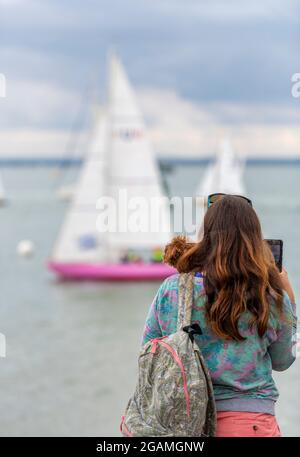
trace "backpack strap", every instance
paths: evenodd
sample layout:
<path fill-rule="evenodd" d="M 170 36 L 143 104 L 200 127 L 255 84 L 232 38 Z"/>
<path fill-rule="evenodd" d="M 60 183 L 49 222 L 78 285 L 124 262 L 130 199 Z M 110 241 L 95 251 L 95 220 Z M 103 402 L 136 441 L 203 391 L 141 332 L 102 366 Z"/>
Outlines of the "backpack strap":
<path fill-rule="evenodd" d="M 191 324 L 191 317 L 193 301 L 194 276 L 194 273 L 183 273 L 179 275 L 178 294 L 178 310 L 177 327 L 177 331 L 183 328 L 183 327 Z"/>

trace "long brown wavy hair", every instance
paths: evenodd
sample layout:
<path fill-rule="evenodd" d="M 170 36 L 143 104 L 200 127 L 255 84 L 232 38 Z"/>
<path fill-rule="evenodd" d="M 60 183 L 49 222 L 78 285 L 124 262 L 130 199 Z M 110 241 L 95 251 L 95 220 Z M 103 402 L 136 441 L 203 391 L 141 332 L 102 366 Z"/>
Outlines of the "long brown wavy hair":
<path fill-rule="evenodd" d="M 206 296 L 206 317 L 213 331 L 222 338 L 239 341 L 244 339 L 238 330 L 238 321 L 243 312 L 247 311 L 251 312 L 250 327 L 256 326 L 259 336 L 263 336 L 267 329 L 269 319 L 271 298 L 276 304 L 276 310 L 282 313 L 283 296 L 281 279 L 272 254 L 268 244 L 263 240 L 260 222 L 254 209 L 242 198 L 230 195 L 226 195 L 216 202 L 208 209 L 204 218 L 203 231 L 203 238 L 198 242 L 191 242 L 182 236 L 177 237 L 165 247 L 164 261 L 173 266 L 180 272 L 198 271 L 203 273 Z"/>

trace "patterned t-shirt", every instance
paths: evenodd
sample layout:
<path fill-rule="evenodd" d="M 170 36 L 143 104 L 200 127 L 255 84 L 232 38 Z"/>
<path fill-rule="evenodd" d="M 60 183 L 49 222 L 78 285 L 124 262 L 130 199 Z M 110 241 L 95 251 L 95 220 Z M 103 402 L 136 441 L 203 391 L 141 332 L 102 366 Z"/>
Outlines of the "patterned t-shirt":
<path fill-rule="evenodd" d="M 194 279 L 194 296 L 192 312 L 192 322 L 199 324 L 203 333 L 195 337 L 207 364 L 213 382 L 215 398 L 219 405 L 219 410 L 239 410 L 268 412 L 273 413 L 270 406 L 259 407 L 253 402 L 246 400 L 271 400 L 273 404 L 278 399 L 278 392 L 272 376 L 272 370 L 281 371 L 285 370 L 294 362 L 296 349 L 296 305 L 291 303 L 285 291 L 284 294 L 283 312 L 280 317 L 276 310 L 275 302 L 270 304 L 271 310 L 268 329 L 262 339 L 258 334 L 255 327 L 250 328 L 249 321 L 252 315 L 247 311 L 241 315 L 238 326 L 241 335 L 247 338 L 242 341 L 226 341 L 214 334 L 206 320 L 205 306 L 206 298 L 203 282 L 203 278 L 196 275 Z M 178 273 L 166 279 L 161 285 L 153 301 L 147 317 L 142 340 L 142 344 L 153 338 L 176 333 L 178 302 Z M 232 404 L 223 401 L 233 399 L 239 400 Z"/>

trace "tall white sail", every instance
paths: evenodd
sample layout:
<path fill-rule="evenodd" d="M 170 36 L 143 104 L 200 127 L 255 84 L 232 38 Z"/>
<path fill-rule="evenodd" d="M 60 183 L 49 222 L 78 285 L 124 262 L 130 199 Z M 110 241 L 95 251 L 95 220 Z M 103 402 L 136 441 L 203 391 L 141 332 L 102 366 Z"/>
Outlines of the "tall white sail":
<path fill-rule="evenodd" d="M 103 195 L 104 190 L 105 156 L 107 123 L 102 113 L 95 125 L 87 157 L 84 161 L 71 203 L 53 252 L 52 260 L 59 262 L 91 262 L 100 261 L 104 254 L 104 236 L 99 233 L 96 226 L 97 218 L 98 214 L 96 208 L 96 203 L 98 198 Z"/>
<path fill-rule="evenodd" d="M 245 188 L 243 180 L 243 174 L 244 164 L 236 155 L 233 150 L 229 141 L 228 140 L 224 140 L 221 145 L 221 149 L 217 155 L 215 160 L 207 169 L 197 191 L 197 195 L 205 196 L 212 193 L 245 194 Z"/>
<path fill-rule="evenodd" d="M 130 204 L 136 207 L 139 219 L 144 226 L 139 232 L 135 232 L 135 227 L 130 227 L 130 221 L 134 223 L 134 209 L 122 212 L 119 216 L 119 223 L 128 229 L 109 233 L 107 240 L 112 258 L 116 260 L 123 249 L 152 249 L 162 246 L 168 241 L 170 236 L 169 217 L 167 199 L 163 195 L 158 166 L 148 140 L 143 119 L 136 101 L 135 95 L 129 82 L 121 63 L 116 56 L 112 56 L 110 60 L 109 77 L 109 108 L 108 112 L 109 134 L 107 155 L 108 159 L 108 167 L 107 186 L 108 194 L 118 201 L 121 192 L 126 195 Z"/>

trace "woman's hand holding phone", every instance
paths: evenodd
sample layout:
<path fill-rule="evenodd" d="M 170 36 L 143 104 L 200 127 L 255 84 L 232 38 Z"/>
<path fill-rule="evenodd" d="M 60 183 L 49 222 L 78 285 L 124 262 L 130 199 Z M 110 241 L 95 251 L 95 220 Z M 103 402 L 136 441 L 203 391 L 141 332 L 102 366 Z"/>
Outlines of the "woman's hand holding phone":
<path fill-rule="evenodd" d="M 292 303 L 295 303 L 295 295 L 289 279 L 287 271 L 284 267 L 282 270 L 282 272 L 280 272 L 280 276 L 282 283 L 282 287 L 287 293 Z"/>

